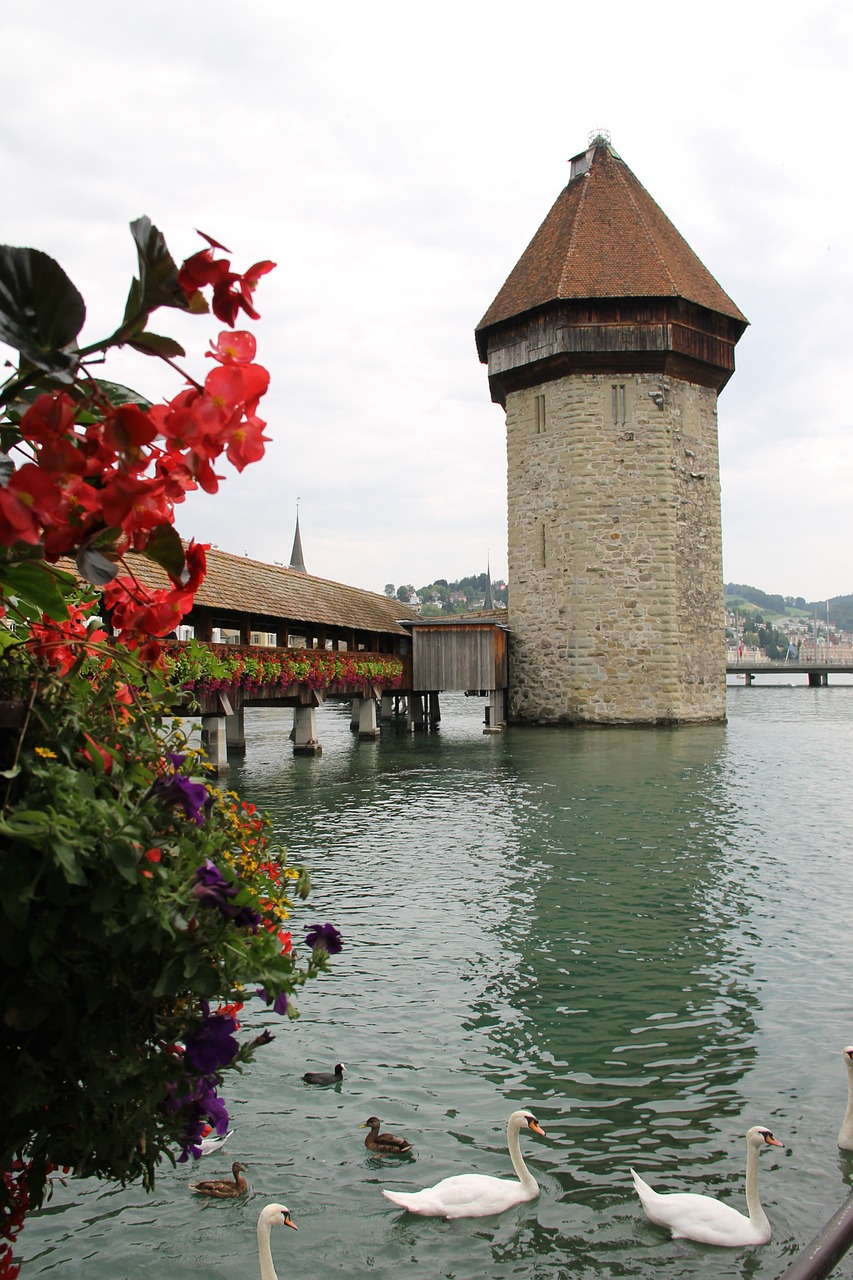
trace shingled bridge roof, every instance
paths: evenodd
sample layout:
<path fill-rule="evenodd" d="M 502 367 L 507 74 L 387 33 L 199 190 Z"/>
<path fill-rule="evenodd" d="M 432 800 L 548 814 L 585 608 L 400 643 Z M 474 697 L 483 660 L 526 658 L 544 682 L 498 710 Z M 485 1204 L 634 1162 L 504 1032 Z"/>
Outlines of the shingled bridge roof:
<path fill-rule="evenodd" d="M 358 630 L 407 635 L 399 620 L 417 617 L 413 609 L 394 598 L 317 577 L 282 566 L 272 565 L 211 548 L 207 552 L 207 571 L 204 581 L 195 596 L 195 605 L 213 610 Z M 130 554 L 127 558 L 139 580 L 151 587 L 168 586 L 168 580 L 160 567 L 141 556 Z"/>

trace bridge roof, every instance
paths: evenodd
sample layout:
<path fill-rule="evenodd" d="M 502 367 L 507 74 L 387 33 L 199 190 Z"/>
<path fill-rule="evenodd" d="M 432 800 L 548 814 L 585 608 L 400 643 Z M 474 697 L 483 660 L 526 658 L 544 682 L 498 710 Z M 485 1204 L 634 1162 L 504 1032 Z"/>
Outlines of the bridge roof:
<path fill-rule="evenodd" d="M 195 597 L 196 607 L 248 615 L 400 635 L 407 635 L 399 620 L 417 616 L 411 607 L 394 598 L 320 578 L 282 566 L 268 564 L 211 548 L 207 553 L 207 574 Z M 152 588 L 169 585 L 165 573 L 155 564 L 141 556 L 129 555 L 128 561 L 141 581 Z"/>
<path fill-rule="evenodd" d="M 598 136 L 587 151 L 572 159 L 572 176 L 476 329 L 481 357 L 485 361 L 482 330 L 553 302 L 624 298 L 681 298 L 745 324 L 747 320 L 645 189 L 606 140 Z"/>

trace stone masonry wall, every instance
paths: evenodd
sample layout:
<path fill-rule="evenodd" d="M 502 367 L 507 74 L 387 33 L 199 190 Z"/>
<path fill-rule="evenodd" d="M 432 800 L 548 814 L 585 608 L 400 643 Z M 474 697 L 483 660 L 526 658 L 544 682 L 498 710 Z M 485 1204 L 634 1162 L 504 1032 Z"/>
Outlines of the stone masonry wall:
<path fill-rule="evenodd" d="M 616 377 L 585 373 L 509 394 L 507 408 L 510 671 L 510 719 L 537 722 L 651 723 L 724 719 L 725 713 L 724 622 L 719 474 L 715 391 L 694 384 L 650 374 Z"/>

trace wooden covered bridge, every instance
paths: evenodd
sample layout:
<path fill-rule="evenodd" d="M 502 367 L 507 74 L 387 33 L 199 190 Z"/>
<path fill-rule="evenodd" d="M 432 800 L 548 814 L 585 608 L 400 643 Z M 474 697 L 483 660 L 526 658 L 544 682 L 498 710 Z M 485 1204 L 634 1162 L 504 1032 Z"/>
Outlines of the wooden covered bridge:
<path fill-rule="evenodd" d="M 176 637 L 167 644 L 169 654 L 201 714 L 205 749 L 216 768 L 226 768 L 228 755 L 245 751 L 244 708 L 256 706 L 284 706 L 294 708 L 293 749 L 296 754 L 320 754 L 316 711 L 327 698 L 346 698 L 353 702 L 352 726 L 363 739 L 378 737 L 380 721 L 401 717 L 412 730 L 440 720 L 438 696 L 444 690 L 477 691 L 488 699 L 485 732 L 504 728 L 507 679 L 507 633 L 504 610 L 449 619 L 420 618 L 415 610 L 394 598 L 312 576 L 300 569 L 268 564 L 211 548 L 207 554 L 207 574 Z M 165 574 L 144 557 L 130 557 L 134 574 L 147 586 L 165 586 Z"/>

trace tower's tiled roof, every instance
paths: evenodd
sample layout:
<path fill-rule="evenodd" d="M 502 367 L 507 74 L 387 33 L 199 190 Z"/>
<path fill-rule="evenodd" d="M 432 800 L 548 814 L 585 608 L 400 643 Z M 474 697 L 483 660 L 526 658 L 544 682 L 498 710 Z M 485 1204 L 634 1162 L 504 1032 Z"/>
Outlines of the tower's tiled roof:
<path fill-rule="evenodd" d="M 412 609 L 395 598 L 319 578 L 284 566 L 272 565 L 211 548 L 207 553 L 207 574 L 195 597 L 196 605 L 218 610 L 367 631 L 406 635 L 398 619 L 417 616 Z M 157 565 L 141 556 L 128 555 L 134 574 L 149 587 L 169 586 L 167 576 Z"/>
<path fill-rule="evenodd" d="M 554 302 L 598 299 L 679 297 L 746 324 L 745 318 L 620 157 L 605 140 L 598 137 L 587 152 L 571 161 L 575 175 L 563 190 L 477 328 L 477 334 L 494 325 Z"/>

